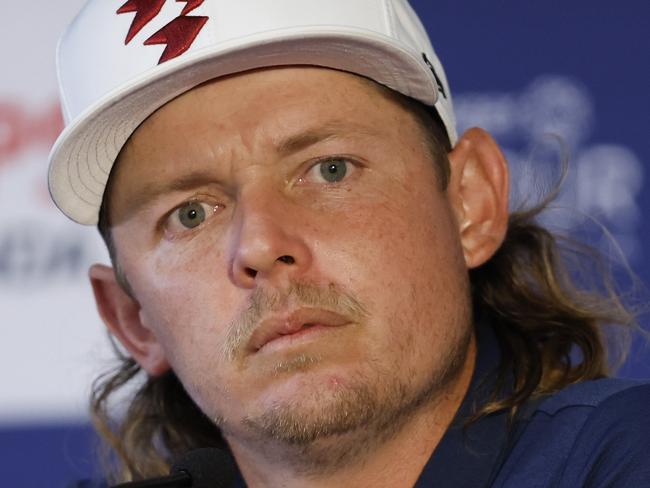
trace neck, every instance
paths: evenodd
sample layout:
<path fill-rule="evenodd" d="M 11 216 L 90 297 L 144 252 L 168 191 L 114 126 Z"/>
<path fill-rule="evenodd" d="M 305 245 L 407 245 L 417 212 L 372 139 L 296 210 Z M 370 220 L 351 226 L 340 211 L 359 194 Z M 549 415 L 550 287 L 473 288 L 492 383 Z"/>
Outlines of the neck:
<path fill-rule="evenodd" d="M 333 486 L 387 488 L 412 487 L 455 416 L 469 387 L 476 359 L 476 338 L 472 338 L 464 363 L 455 379 L 433 400 L 419 409 L 384 436 L 370 438 L 366 433 L 356 432 L 321 441 L 310 453 L 319 452 L 325 455 L 330 454 L 342 445 L 354 446 L 332 464 L 331 456 L 328 460 L 330 469 L 320 471 L 300 468 L 300 463 L 294 462 L 306 453 L 303 449 L 278 444 L 252 447 L 229 438 L 231 449 L 249 488 L 281 487 L 286 488 L 316 488 Z M 309 465 L 314 466 L 317 462 L 316 457 Z"/>

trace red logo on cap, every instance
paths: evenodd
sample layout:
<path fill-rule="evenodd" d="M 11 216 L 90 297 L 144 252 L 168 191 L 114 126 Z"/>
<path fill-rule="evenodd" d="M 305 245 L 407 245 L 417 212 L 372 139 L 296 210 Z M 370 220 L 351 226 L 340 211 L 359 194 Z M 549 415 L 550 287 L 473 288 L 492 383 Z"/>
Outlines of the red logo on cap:
<path fill-rule="evenodd" d="M 117 14 L 136 12 L 136 13 L 126 37 L 125 44 L 128 44 L 138 32 L 150 22 L 160 11 L 166 0 L 128 0 L 124 5 L 117 10 Z"/>
<path fill-rule="evenodd" d="M 179 56 L 189 49 L 209 18 L 204 16 L 188 16 L 187 14 L 202 4 L 205 0 L 175 0 L 186 4 L 180 15 L 156 32 L 143 43 L 146 45 L 167 44 L 158 63 L 159 64 Z M 130 13 L 136 13 L 126 37 L 125 44 L 129 43 L 148 23 L 158 15 L 166 0 L 129 0 L 117 10 L 117 14 Z"/>
<path fill-rule="evenodd" d="M 203 3 L 204 3 L 204 0 L 175 0 L 178 2 L 183 1 L 187 4 L 186 5 L 183 10 L 182 9 L 181 15 L 185 15 L 195 9 Z"/>

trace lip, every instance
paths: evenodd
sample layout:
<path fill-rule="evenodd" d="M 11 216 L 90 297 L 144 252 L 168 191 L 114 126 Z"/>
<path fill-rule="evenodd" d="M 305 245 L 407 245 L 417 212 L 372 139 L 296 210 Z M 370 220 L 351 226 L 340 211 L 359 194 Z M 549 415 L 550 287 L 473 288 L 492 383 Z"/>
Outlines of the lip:
<path fill-rule="evenodd" d="M 340 327 L 349 323 L 348 319 L 337 313 L 321 309 L 307 308 L 301 308 L 292 312 L 273 316 L 262 321 L 259 327 L 255 330 L 250 339 L 248 344 L 249 348 L 252 352 L 258 352 L 270 343 L 284 337 L 296 335 L 304 335 L 308 327 L 316 330 L 324 328 Z"/>

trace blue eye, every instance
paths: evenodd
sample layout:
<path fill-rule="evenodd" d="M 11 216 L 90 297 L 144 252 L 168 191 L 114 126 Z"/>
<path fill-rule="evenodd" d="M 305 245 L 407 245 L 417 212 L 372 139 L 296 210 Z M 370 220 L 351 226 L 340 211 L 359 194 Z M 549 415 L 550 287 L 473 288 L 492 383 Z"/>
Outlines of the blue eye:
<path fill-rule="evenodd" d="M 320 163 L 319 166 L 321 176 L 328 182 L 337 182 L 342 180 L 346 176 L 347 172 L 347 161 L 340 159 L 332 159 L 334 160 L 325 161 Z"/>
<path fill-rule="evenodd" d="M 318 171 L 318 175 L 324 180 L 329 183 L 336 183 L 342 181 L 346 176 L 348 172 L 349 161 L 342 158 L 332 158 L 320 162 L 313 167 L 311 171 Z"/>
<path fill-rule="evenodd" d="M 178 218 L 180 224 L 188 229 L 195 228 L 206 220 L 206 211 L 200 203 L 196 202 L 189 202 L 177 210 Z"/>
<path fill-rule="evenodd" d="M 212 205 L 199 201 L 188 201 L 178 207 L 169 214 L 165 224 L 165 229 L 169 236 L 180 235 L 187 231 L 190 231 L 198 227 L 208 220 L 219 210 L 224 208 L 222 204 Z"/>

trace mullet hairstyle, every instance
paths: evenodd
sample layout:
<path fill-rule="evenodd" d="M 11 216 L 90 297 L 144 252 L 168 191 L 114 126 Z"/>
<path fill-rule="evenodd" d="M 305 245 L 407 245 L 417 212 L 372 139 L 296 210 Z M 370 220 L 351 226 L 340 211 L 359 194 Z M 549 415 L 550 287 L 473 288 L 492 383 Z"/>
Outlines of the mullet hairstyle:
<path fill-rule="evenodd" d="M 637 325 L 635 313 L 626 305 L 614 287 L 607 262 L 595 250 L 569 239 L 556 236 L 536 222 L 537 217 L 559 193 L 559 183 L 542 202 L 528 209 L 512 212 L 505 240 L 494 256 L 482 266 L 469 272 L 475 318 L 490 324 L 495 331 L 502 353 L 497 375 L 496 387 L 486 404 L 478 405 L 466 425 L 492 413 L 506 411 L 512 420 L 525 402 L 547 396 L 573 383 L 607 377 L 612 366 L 622 363 L 629 341 L 629 334 Z M 103 457 L 109 481 L 120 482 L 164 475 L 168 473 L 172 461 L 190 450 L 203 447 L 228 448 L 219 430 L 192 401 L 173 372 L 157 377 L 146 376 L 137 363 L 123 352 L 109 333 L 118 361 L 116 367 L 97 378 L 93 384 L 90 409 L 94 425 L 105 442 Z M 437 169 L 441 191 L 446 189 L 451 171 L 447 154 L 451 149 L 449 138 L 436 111 L 418 102 L 372 82 L 381 92 L 413 115 L 423 131 L 423 141 Z M 135 298 L 119 265 L 117 253 L 112 237 L 108 210 L 112 184 L 109 179 L 100 211 L 98 229 L 106 244 L 119 282 L 128 294 Z M 132 382 L 138 386 L 119 419 L 112 415 L 114 394 Z M 586 270 L 595 278 L 595 286 L 586 286 L 576 270 Z M 611 350 L 619 350 L 616 363 L 607 353 Z M 604 336 L 605 326 L 613 326 L 611 335 Z"/>

